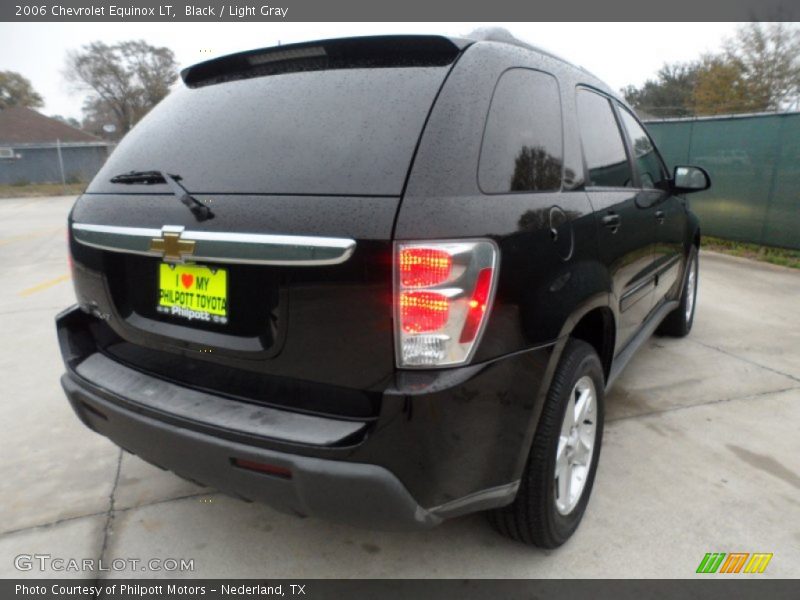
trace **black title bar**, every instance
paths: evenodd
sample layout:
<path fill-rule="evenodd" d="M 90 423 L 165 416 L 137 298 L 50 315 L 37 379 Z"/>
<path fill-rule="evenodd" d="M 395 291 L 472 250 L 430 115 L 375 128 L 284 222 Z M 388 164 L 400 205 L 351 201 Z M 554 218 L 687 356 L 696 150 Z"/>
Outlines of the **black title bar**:
<path fill-rule="evenodd" d="M 404 0 L 400 2 L 378 2 L 370 0 L 245 0 L 230 2 L 215 0 L 209 2 L 177 0 L 8 0 L 0 3 L 0 21 L 35 22 L 76 22 L 81 21 L 144 22 L 219 21 L 223 22 L 396 21 L 472 21 L 791 21 L 800 18 L 800 7 L 795 0 L 532 0 L 461 0 L 449 2 L 431 2 L 427 0 Z"/>

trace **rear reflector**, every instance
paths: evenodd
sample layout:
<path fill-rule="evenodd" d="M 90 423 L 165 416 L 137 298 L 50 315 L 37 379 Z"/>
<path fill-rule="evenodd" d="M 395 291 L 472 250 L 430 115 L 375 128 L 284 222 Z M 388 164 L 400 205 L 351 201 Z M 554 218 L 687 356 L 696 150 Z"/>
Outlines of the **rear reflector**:
<path fill-rule="evenodd" d="M 471 298 L 468 304 L 468 310 L 465 324 L 460 337 L 460 343 L 472 342 L 475 338 L 488 306 L 489 296 L 491 291 L 492 275 L 492 269 L 486 268 L 479 272 L 476 284 Z"/>
<path fill-rule="evenodd" d="M 498 258 L 498 252 L 494 243 L 487 240 L 476 241 L 397 243 L 395 253 L 395 333 L 398 367 L 432 367 L 465 364 L 472 357 L 488 317 L 493 297 Z"/>
<path fill-rule="evenodd" d="M 290 469 L 272 464 L 262 463 L 245 459 L 233 458 L 232 463 L 237 467 L 248 470 L 267 474 L 286 479 L 292 479 L 292 473 Z"/>

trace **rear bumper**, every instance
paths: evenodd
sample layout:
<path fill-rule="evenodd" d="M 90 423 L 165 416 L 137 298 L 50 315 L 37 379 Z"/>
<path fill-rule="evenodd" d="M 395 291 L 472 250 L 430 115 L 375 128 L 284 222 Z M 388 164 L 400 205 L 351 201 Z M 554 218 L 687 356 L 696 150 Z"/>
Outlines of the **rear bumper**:
<path fill-rule="evenodd" d="M 264 502 L 284 512 L 302 515 L 311 515 L 354 524 L 365 524 L 386 529 L 434 526 L 442 519 L 422 508 L 394 475 L 380 466 L 314 458 L 277 452 L 182 428 L 123 408 L 92 390 L 91 385 L 72 374 L 62 376 L 62 385 L 75 411 L 87 426 L 147 461 L 196 482 L 229 492 L 249 500 Z M 233 465 L 236 459 L 271 465 L 289 470 L 290 478 L 247 470 Z"/>
<path fill-rule="evenodd" d="M 528 354 L 487 367 L 470 367 L 439 373 L 407 373 L 386 390 L 378 423 L 305 414 L 246 403 L 178 385 L 128 367 L 102 354 L 84 328 L 94 319 L 74 308 L 57 317 L 59 339 L 67 370 L 61 383 L 75 412 L 88 427 L 149 462 L 191 480 L 249 500 L 263 502 L 285 512 L 380 529 L 429 528 L 448 518 L 513 502 L 538 413 L 537 390 L 528 388 L 520 406 L 513 400 L 519 383 L 530 384 L 529 377 L 541 377 L 550 352 Z M 242 460 L 272 467 L 269 474 L 240 466 Z M 519 422 L 522 414 L 532 423 Z"/>

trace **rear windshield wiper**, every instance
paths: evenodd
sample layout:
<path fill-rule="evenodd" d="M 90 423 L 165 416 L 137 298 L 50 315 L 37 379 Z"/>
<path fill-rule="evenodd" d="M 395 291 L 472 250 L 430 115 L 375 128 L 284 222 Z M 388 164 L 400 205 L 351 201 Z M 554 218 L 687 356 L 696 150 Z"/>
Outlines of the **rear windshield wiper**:
<path fill-rule="evenodd" d="M 210 208 L 189 194 L 188 192 L 180 182 L 183 179 L 178 175 L 171 174 L 160 171 L 152 170 L 150 171 L 133 171 L 115 176 L 110 179 L 110 183 L 129 184 L 144 184 L 149 185 L 165 183 L 169 185 L 173 193 L 183 204 L 187 206 L 198 221 L 203 221 L 215 217 Z"/>

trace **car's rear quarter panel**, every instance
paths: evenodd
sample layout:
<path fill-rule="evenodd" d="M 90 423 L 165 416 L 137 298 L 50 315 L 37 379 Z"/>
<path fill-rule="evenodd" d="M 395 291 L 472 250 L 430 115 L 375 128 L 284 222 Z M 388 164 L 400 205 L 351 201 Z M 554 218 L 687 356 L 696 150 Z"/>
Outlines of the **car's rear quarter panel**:
<path fill-rule="evenodd" d="M 565 339 L 581 314 L 599 306 L 607 306 L 610 287 L 607 269 L 598 259 L 595 217 L 586 192 L 565 189 L 557 193 L 483 194 L 479 187 L 477 174 L 484 126 L 496 82 L 505 70 L 515 67 L 538 69 L 559 77 L 564 137 L 564 166 L 573 180 L 572 188 L 580 188 L 584 170 L 574 106 L 574 69 L 551 57 L 502 44 L 482 43 L 468 49 L 452 71 L 432 113 L 420 143 L 395 227 L 395 239 L 411 240 L 488 237 L 496 241 L 501 251 L 498 288 L 489 321 L 474 362 L 494 361 L 519 352 L 518 358 L 506 359 L 505 379 L 497 379 L 498 393 L 487 399 L 478 395 L 476 402 L 484 402 L 487 410 L 473 412 L 471 418 L 482 421 L 481 428 L 515 455 L 505 476 L 520 477 L 549 383 Z M 550 210 L 557 206 L 567 217 L 555 225 L 557 236 L 553 236 Z M 494 413 L 487 408 L 500 402 L 504 407 L 504 413 Z"/>

